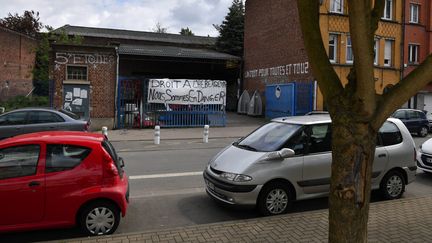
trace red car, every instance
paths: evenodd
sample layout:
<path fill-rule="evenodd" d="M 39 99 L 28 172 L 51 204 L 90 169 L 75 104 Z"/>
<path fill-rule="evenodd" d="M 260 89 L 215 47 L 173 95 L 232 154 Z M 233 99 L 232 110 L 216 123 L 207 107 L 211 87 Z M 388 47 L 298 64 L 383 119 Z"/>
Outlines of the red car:
<path fill-rule="evenodd" d="M 119 224 L 121 216 L 125 216 L 128 204 L 129 196 L 128 178 L 123 170 L 124 164 L 122 159 L 118 157 L 111 143 L 101 134 L 95 134 L 83 132 L 40 132 L 18 136 L 0 141 L 0 232 L 67 227 L 79 225 L 84 232 L 89 235 L 101 235 L 114 233 Z"/>

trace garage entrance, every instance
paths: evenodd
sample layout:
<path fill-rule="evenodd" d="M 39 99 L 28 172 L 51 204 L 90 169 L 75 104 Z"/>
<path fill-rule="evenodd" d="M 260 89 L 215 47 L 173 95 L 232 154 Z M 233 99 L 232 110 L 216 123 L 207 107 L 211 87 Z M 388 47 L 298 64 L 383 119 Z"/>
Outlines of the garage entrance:
<path fill-rule="evenodd" d="M 156 125 L 163 127 L 200 127 L 205 125 L 216 126 L 226 126 L 226 82 L 217 80 L 202 80 L 168 79 L 130 78 L 124 77 L 119 79 L 117 101 L 117 128 L 140 128 L 153 127 Z"/>

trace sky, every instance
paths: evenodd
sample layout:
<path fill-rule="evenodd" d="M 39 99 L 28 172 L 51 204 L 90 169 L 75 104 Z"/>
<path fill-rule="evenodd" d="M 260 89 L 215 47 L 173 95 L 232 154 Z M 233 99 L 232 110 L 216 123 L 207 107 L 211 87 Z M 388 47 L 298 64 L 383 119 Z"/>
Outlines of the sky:
<path fill-rule="evenodd" d="M 9 13 L 22 15 L 25 10 L 33 10 L 39 12 L 40 20 L 44 25 L 48 25 L 57 28 L 67 24 L 71 25 L 93 27 L 109 28 L 142 31 L 153 31 L 158 23 L 170 33 L 174 33 L 178 34 L 182 28 L 188 27 L 196 35 L 217 37 L 218 33 L 212 24 L 221 24 L 227 13 L 229 8 L 232 4 L 232 0 L 0 0 L 0 18 L 6 18 Z"/>

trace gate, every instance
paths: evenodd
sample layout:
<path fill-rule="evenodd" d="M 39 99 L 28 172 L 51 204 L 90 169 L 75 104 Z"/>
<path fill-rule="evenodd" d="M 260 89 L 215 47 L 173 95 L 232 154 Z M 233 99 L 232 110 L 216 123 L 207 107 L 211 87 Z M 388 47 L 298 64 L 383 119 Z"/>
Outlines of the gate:
<path fill-rule="evenodd" d="M 226 126 L 226 114 L 224 105 L 216 104 L 202 104 L 198 105 L 192 104 L 188 105 L 182 104 L 171 104 L 147 103 L 149 78 L 120 78 L 118 85 L 117 110 L 117 128 L 140 128 L 153 127 L 156 125 L 163 127 L 200 127 L 205 125 L 216 126 Z"/>

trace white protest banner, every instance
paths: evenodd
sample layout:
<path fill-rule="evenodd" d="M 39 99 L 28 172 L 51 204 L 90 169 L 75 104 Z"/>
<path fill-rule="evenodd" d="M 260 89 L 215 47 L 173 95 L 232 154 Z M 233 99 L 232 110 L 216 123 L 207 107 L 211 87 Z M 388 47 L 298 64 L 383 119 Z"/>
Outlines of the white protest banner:
<path fill-rule="evenodd" d="M 148 87 L 148 95 L 147 99 L 148 103 L 178 104 L 183 104 L 187 105 L 192 104 L 221 104 L 225 105 L 226 99 L 226 81 L 216 80 L 200 80 L 178 79 L 150 79 Z"/>

